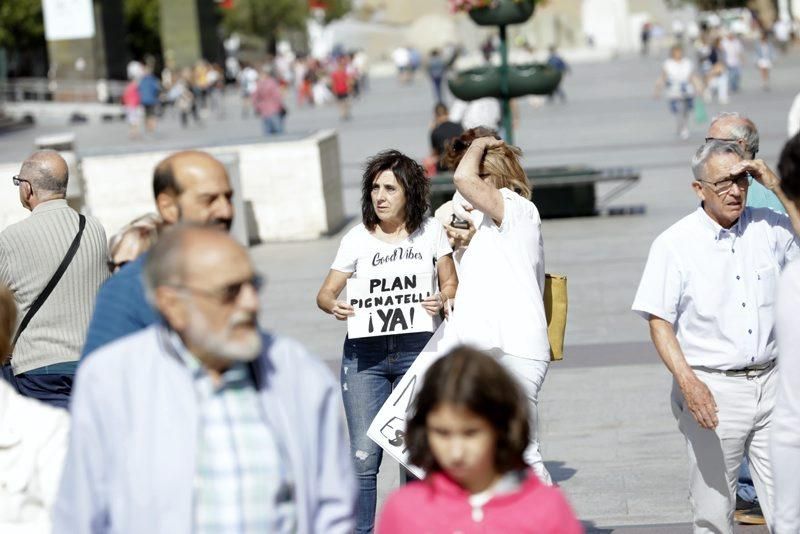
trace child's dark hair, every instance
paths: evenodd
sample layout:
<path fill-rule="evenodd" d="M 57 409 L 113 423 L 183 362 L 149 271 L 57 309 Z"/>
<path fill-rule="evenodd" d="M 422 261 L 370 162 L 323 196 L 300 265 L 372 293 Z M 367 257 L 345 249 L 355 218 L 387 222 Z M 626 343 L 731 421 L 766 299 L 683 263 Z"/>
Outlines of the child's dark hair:
<path fill-rule="evenodd" d="M 411 416 L 408 422 L 406 435 L 410 462 L 430 473 L 442 470 L 429 448 L 426 425 L 428 414 L 442 404 L 451 404 L 465 408 L 490 422 L 496 433 L 495 469 L 500 473 L 526 468 L 523 454 L 529 442 L 529 428 L 527 403 L 517 383 L 495 359 L 469 347 L 461 346 L 435 362 L 426 373 L 422 387 L 414 403 Z"/>

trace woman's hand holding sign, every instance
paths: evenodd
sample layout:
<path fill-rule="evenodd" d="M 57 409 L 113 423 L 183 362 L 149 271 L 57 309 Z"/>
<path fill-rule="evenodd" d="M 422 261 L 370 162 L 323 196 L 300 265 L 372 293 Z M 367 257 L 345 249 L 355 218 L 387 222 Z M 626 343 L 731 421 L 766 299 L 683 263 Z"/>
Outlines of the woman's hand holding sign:
<path fill-rule="evenodd" d="M 432 316 L 439 314 L 444 309 L 445 316 L 449 316 L 449 308 L 448 303 L 449 299 L 447 295 L 440 292 L 438 292 L 433 295 L 426 297 L 421 304 L 424 309 Z"/>
<path fill-rule="evenodd" d="M 355 315 L 355 311 L 351 305 L 344 301 L 338 300 L 333 302 L 333 306 L 331 310 L 331 314 L 337 319 L 341 321 L 347 320 L 347 318 Z"/>

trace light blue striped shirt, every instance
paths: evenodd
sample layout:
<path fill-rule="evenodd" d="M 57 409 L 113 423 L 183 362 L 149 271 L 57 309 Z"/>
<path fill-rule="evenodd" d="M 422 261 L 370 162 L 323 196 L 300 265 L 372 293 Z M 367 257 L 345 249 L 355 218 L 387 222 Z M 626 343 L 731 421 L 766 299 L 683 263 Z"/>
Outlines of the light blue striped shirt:
<path fill-rule="evenodd" d="M 198 360 L 190 354 L 174 332 L 170 339 L 184 362 L 192 371 L 199 406 L 198 451 L 194 485 L 194 519 L 193 532 L 197 534 L 240 533 L 288 533 L 297 531 L 294 488 L 284 447 L 264 416 L 252 376 L 246 363 L 236 363 L 222 374 L 220 383 L 216 385 Z"/>

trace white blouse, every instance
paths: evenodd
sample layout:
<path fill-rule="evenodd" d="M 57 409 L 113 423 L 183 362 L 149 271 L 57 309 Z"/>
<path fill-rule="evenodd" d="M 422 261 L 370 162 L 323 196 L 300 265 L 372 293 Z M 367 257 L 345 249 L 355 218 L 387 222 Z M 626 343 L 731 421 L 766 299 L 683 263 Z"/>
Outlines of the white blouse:
<path fill-rule="evenodd" d="M 535 205 L 511 190 L 505 188 L 500 190 L 504 200 L 504 216 L 500 227 L 489 217 L 480 217 L 476 232 L 461 261 L 459 268 L 459 284 L 452 321 L 452 327 L 459 342 L 469 344 L 481 350 L 497 350 L 513 356 L 546 361 L 551 360 L 543 298 L 544 284 L 544 255 L 540 216 Z"/>

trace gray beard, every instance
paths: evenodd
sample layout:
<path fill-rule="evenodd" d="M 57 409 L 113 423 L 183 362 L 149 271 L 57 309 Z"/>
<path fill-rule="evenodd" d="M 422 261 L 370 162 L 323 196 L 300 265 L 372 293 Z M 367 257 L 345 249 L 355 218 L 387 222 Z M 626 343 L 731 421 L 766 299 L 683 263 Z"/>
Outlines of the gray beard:
<path fill-rule="evenodd" d="M 253 333 L 252 337 L 243 341 L 234 342 L 229 339 L 233 328 L 237 322 L 235 316 L 222 332 L 212 332 L 203 315 L 192 309 L 188 327 L 185 334 L 191 344 L 200 348 L 205 352 L 219 358 L 236 362 L 249 362 L 254 360 L 260 355 L 262 347 L 261 337 L 257 331 Z"/>

